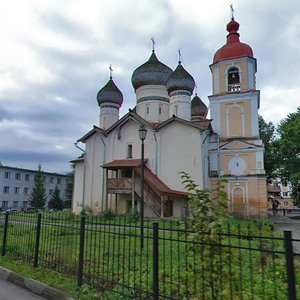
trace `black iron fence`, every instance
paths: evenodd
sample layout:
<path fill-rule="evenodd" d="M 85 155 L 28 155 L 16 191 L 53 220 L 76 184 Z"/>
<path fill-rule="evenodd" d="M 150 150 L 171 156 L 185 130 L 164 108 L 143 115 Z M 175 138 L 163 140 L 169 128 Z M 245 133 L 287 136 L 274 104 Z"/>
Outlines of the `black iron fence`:
<path fill-rule="evenodd" d="M 300 240 L 293 239 L 290 231 L 279 233 L 275 231 L 270 221 L 246 221 L 231 219 L 225 227 L 212 239 L 212 233 L 203 232 L 199 235 L 189 231 L 185 223 L 178 221 L 145 221 L 144 226 L 144 245 L 141 249 L 140 224 L 124 217 L 111 220 L 94 216 L 75 216 L 58 213 L 31 214 L 21 213 L 11 214 L 7 213 L 0 216 L 2 226 L 0 243 L 2 256 L 7 255 L 16 259 L 24 260 L 36 267 L 48 268 L 72 277 L 77 281 L 78 285 L 87 284 L 96 289 L 112 295 L 122 295 L 123 299 L 297 299 L 295 294 L 299 295 L 300 279 Z"/>

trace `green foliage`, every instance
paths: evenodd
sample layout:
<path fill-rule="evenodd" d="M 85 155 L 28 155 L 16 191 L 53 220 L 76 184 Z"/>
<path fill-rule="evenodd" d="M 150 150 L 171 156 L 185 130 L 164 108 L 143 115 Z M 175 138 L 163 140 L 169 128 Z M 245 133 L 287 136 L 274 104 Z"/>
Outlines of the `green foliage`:
<path fill-rule="evenodd" d="M 234 271 L 230 266 L 233 261 L 228 259 L 230 254 L 229 250 L 223 247 L 216 246 L 221 243 L 222 238 L 220 235 L 228 219 L 227 206 L 228 201 L 227 194 L 224 190 L 225 181 L 219 181 L 216 188 L 212 190 L 199 188 L 187 173 L 181 171 L 181 177 L 189 197 L 188 200 L 190 214 L 184 223 L 191 232 L 190 237 L 193 242 L 189 249 L 195 256 L 195 263 L 191 265 L 192 271 L 198 273 L 203 279 L 204 283 L 200 292 L 205 297 L 212 294 L 212 299 L 226 298 L 225 292 L 229 289 L 228 285 L 226 291 L 225 283 L 228 279 L 232 280 L 235 276 Z M 220 269 L 222 274 L 220 277 Z"/>
<path fill-rule="evenodd" d="M 127 221 L 131 223 L 135 223 L 139 221 L 140 219 L 140 215 L 138 211 L 138 210 L 135 209 L 135 210 L 129 212 L 124 215 Z"/>
<path fill-rule="evenodd" d="M 60 196 L 60 191 L 57 186 L 56 186 L 53 194 L 52 194 L 50 199 L 48 203 L 48 208 L 56 210 L 62 210 L 64 206 L 63 201 Z"/>
<path fill-rule="evenodd" d="M 110 209 L 106 209 L 108 210 L 104 210 L 101 214 L 101 217 L 103 217 L 103 219 L 108 220 L 112 220 L 116 218 L 116 214 Z"/>
<path fill-rule="evenodd" d="M 278 167 L 278 141 L 275 134 L 276 133 L 274 124 L 272 122 L 266 123 L 260 114 L 258 117 L 259 125 L 259 134 L 261 139 L 262 139 L 264 146 L 264 167 L 266 172 L 268 184 L 269 183 L 273 182 L 272 181 L 276 176 L 275 172 L 274 172 Z"/>
<path fill-rule="evenodd" d="M 280 154 L 281 172 L 281 176 L 284 181 L 290 181 L 292 185 L 292 196 L 294 200 L 295 204 L 300 204 L 300 106 L 295 113 L 290 113 L 286 118 L 281 121 L 278 127 L 278 131 L 280 135 L 279 148 Z"/>
<path fill-rule="evenodd" d="M 44 173 L 42 169 L 42 167 L 39 163 L 38 168 L 38 169 L 34 179 L 34 185 L 33 190 L 30 197 L 29 202 L 30 206 L 35 208 L 38 209 L 43 209 L 47 200 L 45 187 L 44 184 Z"/>

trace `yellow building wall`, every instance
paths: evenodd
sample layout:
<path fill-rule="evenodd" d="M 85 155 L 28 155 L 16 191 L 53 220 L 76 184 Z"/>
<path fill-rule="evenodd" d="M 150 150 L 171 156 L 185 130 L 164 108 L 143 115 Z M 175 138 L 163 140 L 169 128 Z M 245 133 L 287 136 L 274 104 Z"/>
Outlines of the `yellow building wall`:
<path fill-rule="evenodd" d="M 227 71 L 230 67 L 234 66 L 239 68 L 240 70 L 241 87 L 241 91 L 246 91 L 249 89 L 248 82 L 248 65 L 247 61 L 243 61 L 241 62 L 237 62 L 233 64 L 231 63 L 224 63 L 213 66 L 213 70 L 214 70 L 219 67 L 219 94 L 223 94 L 227 93 Z M 213 93 L 216 94 L 216 90 L 214 90 Z"/>
<path fill-rule="evenodd" d="M 229 181 L 225 185 L 225 190 L 228 195 L 228 211 L 232 214 L 237 216 L 248 217 L 266 217 L 268 212 L 268 205 L 267 194 L 266 181 L 265 177 L 254 177 L 240 178 L 236 179 L 228 177 L 224 177 Z M 216 185 L 218 179 L 214 178 L 211 178 L 211 186 L 213 189 Z"/>

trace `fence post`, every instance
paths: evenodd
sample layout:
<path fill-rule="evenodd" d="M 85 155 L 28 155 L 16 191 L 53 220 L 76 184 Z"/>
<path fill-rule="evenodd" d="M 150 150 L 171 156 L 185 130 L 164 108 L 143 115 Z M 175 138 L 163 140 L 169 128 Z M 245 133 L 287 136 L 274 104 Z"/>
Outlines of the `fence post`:
<path fill-rule="evenodd" d="M 41 226 L 41 222 L 42 214 L 40 213 L 38 213 L 37 217 L 36 234 L 35 246 L 34 261 L 33 265 L 34 267 L 38 267 L 39 250 L 40 238 Z"/>
<path fill-rule="evenodd" d="M 288 299 L 291 300 L 295 300 L 296 298 L 295 278 L 294 261 L 293 255 L 292 236 L 291 231 L 284 231 L 284 238 L 286 254 L 286 266 L 287 272 L 288 292 Z"/>
<path fill-rule="evenodd" d="M 156 222 L 154 223 L 153 224 L 153 298 L 154 300 L 158 300 L 159 298 L 159 230 L 158 223 Z"/>
<path fill-rule="evenodd" d="M 84 252 L 84 248 L 85 230 L 85 216 L 81 216 L 80 223 L 80 236 L 79 255 L 79 259 L 78 274 L 77 283 L 79 287 L 82 285 L 83 281 L 83 266 Z"/>
<path fill-rule="evenodd" d="M 9 213 L 7 210 L 5 214 L 4 228 L 3 232 L 2 249 L 2 256 L 5 256 L 6 254 L 6 247 L 7 235 L 8 223 Z"/>

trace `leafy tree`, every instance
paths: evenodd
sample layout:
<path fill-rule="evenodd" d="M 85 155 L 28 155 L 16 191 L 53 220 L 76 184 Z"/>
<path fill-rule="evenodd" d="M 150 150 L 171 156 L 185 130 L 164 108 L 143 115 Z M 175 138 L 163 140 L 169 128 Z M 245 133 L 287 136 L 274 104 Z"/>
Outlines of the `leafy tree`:
<path fill-rule="evenodd" d="M 34 185 L 33 190 L 30 197 L 29 202 L 30 206 L 35 208 L 38 209 L 43 209 L 47 200 L 46 193 L 46 191 L 44 183 L 44 173 L 42 169 L 42 167 L 39 163 L 38 168 L 38 169 L 34 179 Z"/>
<path fill-rule="evenodd" d="M 227 194 L 224 190 L 226 180 L 219 181 L 216 188 L 212 189 L 200 189 L 186 172 L 181 172 L 181 177 L 186 190 L 188 194 L 189 209 L 190 213 L 184 224 L 190 233 L 189 237 L 193 241 L 189 249 L 193 253 L 191 257 L 195 257 L 194 264 L 189 265 L 192 269 L 192 271 L 198 273 L 202 278 L 203 283 L 199 290 L 199 298 L 222 299 L 230 288 L 225 282 L 230 282 L 235 275 L 233 270 L 228 266 L 233 262 L 233 258 L 229 258 L 230 252 L 228 249 L 218 246 L 224 237 L 221 233 L 228 223 L 228 199 Z M 222 270 L 222 274 L 220 277 L 220 270 Z M 232 291 L 233 295 L 237 292 Z"/>
<path fill-rule="evenodd" d="M 276 177 L 276 171 L 278 167 L 278 141 L 276 138 L 276 133 L 274 124 L 272 122 L 266 123 L 262 116 L 259 115 L 258 119 L 259 121 L 259 135 L 263 142 L 265 151 L 264 152 L 264 168 L 266 172 L 267 178 L 267 183 L 271 183 L 273 178 Z"/>
<path fill-rule="evenodd" d="M 50 199 L 48 203 L 48 208 L 56 210 L 62 210 L 64 206 L 63 200 L 61 199 L 60 195 L 60 191 L 57 186 L 56 186 L 53 194 L 52 194 Z"/>
<path fill-rule="evenodd" d="M 279 146 L 281 169 L 280 167 L 282 179 L 286 181 L 290 181 L 292 185 L 292 195 L 295 204 L 300 204 L 300 106 L 295 113 L 291 113 L 284 119 L 280 123 L 278 127 L 278 132 L 280 135 Z"/>

